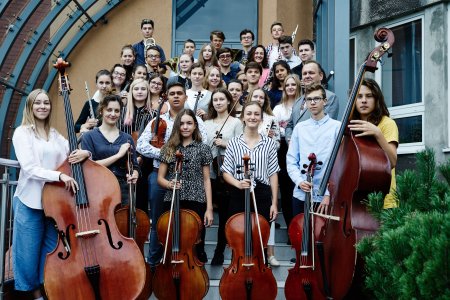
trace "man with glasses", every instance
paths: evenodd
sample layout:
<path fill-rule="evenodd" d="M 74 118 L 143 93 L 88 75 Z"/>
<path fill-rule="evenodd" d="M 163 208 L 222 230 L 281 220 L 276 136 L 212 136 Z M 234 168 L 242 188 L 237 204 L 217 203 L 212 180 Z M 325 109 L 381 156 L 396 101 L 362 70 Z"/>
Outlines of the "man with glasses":
<path fill-rule="evenodd" d="M 254 39 L 254 34 L 251 30 L 247 29 L 245 29 L 240 32 L 240 41 L 243 49 L 239 50 L 234 60 L 244 65 L 247 63 L 248 59 L 248 54 L 251 49 L 253 45 Z"/>
<path fill-rule="evenodd" d="M 304 212 L 304 202 L 306 197 L 306 193 L 311 192 L 311 197 L 314 203 L 313 211 L 324 214 L 328 213 L 330 198 L 329 193 L 327 188 L 324 196 L 318 196 L 318 189 L 320 185 L 333 148 L 337 138 L 341 123 L 331 118 L 326 114 L 325 109 L 327 102 L 326 90 L 318 83 L 313 83 L 305 87 L 305 104 L 310 114 L 310 118 L 297 124 L 293 130 L 290 144 L 286 158 L 286 165 L 289 176 L 295 184 L 293 195 L 293 216 Z M 315 153 L 318 162 L 322 162 L 322 166 L 315 170 L 314 177 L 311 183 L 307 181 L 306 174 L 302 174 L 302 170 L 301 166 L 310 164 L 309 157 L 311 153 Z"/>
<path fill-rule="evenodd" d="M 146 61 L 145 56 L 146 48 L 153 46 L 157 47 L 161 57 L 161 61 L 165 61 L 165 55 L 163 50 L 160 46 L 155 44 L 155 40 L 153 39 L 154 25 L 153 20 L 149 19 L 143 19 L 141 22 L 141 31 L 143 38 L 143 40 L 134 44 L 133 47 L 135 51 L 136 55 L 136 60 L 135 64 L 145 64 Z"/>
<path fill-rule="evenodd" d="M 305 101 L 305 94 L 295 101 L 293 106 L 292 113 L 285 130 L 285 136 L 287 141 L 289 142 L 294 128 L 299 122 L 307 120 L 310 118 L 311 114 L 308 110 Z M 310 60 L 303 63 L 302 76 L 302 84 L 305 88 L 305 89 L 313 84 L 320 84 L 324 76 L 319 63 L 313 60 Z M 338 116 L 339 110 L 339 101 L 336 95 L 332 92 L 328 90 L 325 90 L 327 100 L 324 105 L 324 113 L 328 115 L 331 118 L 336 120 Z"/>
<path fill-rule="evenodd" d="M 233 79 L 235 79 L 236 75 L 240 70 L 244 68 L 243 65 L 241 68 L 241 65 L 237 62 L 232 62 L 232 56 L 231 49 L 229 48 L 220 48 L 217 52 L 217 56 L 222 75 L 222 80 L 224 80 L 227 85 Z"/>

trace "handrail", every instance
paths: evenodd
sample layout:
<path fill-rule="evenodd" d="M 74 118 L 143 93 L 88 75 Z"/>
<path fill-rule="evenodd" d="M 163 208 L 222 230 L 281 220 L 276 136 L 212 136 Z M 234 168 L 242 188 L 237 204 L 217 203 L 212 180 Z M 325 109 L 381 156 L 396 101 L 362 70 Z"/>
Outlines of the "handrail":
<path fill-rule="evenodd" d="M 0 167 L 4 167 L 4 172 L 0 181 L 1 189 L 0 219 L 0 300 L 3 300 L 4 296 L 4 292 L 6 257 L 5 258 L 6 248 L 6 240 L 8 243 L 8 249 L 10 248 L 12 240 L 12 205 L 13 191 L 18 182 L 10 180 L 9 168 L 20 168 L 18 161 L 8 159 L 0 158 Z M 9 269 L 7 274 L 11 276 L 11 267 L 10 263 L 11 261 L 10 257 L 11 253 L 9 251 L 8 260 Z"/>

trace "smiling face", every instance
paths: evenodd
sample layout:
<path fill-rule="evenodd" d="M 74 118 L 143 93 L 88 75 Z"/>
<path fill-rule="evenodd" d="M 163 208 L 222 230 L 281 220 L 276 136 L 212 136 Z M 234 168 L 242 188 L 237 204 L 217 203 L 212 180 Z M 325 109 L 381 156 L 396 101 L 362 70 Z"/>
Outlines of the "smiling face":
<path fill-rule="evenodd" d="M 203 50 L 202 55 L 204 60 L 207 61 L 211 60 L 212 56 L 212 49 L 210 45 L 207 45 Z"/>
<path fill-rule="evenodd" d="M 318 66 L 316 63 L 309 63 L 305 65 L 304 65 L 302 69 L 302 80 L 305 85 L 309 85 L 313 83 L 320 83 L 323 77 L 323 75 Z"/>
<path fill-rule="evenodd" d="M 257 130 L 260 123 L 261 123 L 262 119 L 262 109 L 259 105 L 253 104 L 251 105 L 247 105 L 244 110 L 242 114 L 243 115 L 242 119 L 244 123 L 246 128 Z"/>
<path fill-rule="evenodd" d="M 263 107 L 265 100 L 265 94 L 263 90 L 257 89 L 258 90 L 254 90 L 252 94 L 251 101 L 255 101 L 256 102 L 262 107 Z"/>
<path fill-rule="evenodd" d="M 277 79 L 282 83 L 288 74 L 288 70 L 282 65 L 277 65 L 275 68 L 275 75 Z"/>
<path fill-rule="evenodd" d="M 148 91 L 146 83 L 142 82 L 141 83 L 135 84 L 132 89 L 132 94 L 134 101 L 135 105 L 139 107 L 143 105 L 147 99 L 148 93 Z"/>
<path fill-rule="evenodd" d="M 151 94 L 157 95 L 161 92 L 163 85 L 163 83 L 161 79 L 162 78 L 156 77 L 149 82 L 149 85 Z"/>
<path fill-rule="evenodd" d="M 190 68 L 192 64 L 191 56 L 187 54 L 184 54 L 180 56 L 179 61 L 179 65 L 181 72 L 186 73 Z"/>
<path fill-rule="evenodd" d="M 290 97 L 294 97 L 298 88 L 297 84 L 293 78 L 288 78 L 285 84 L 285 91 L 287 96 Z"/>
<path fill-rule="evenodd" d="M 147 69 L 143 66 L 138 66 L 133 74 L 133 79 L 145 79 L 147 75 Z"/>
<path fill-rule="evenodd" d="M 38 94 L 33 102 L 32 109 L 35 120 L 44 121 L 49 117 L 51 110 L 51 103 L 48 96 L 43 93 L 39 93 L 41 94 Z"/>
<path fill-rule="evenodd" d="M 160 52 L 154 49 L 148 49 L 146 55 L 146 60 L 147 64 L 151 66 L 153 68 L 157 68 L 161 61 Z"/>
<path fill-rule="evenodd" d="M 261 64 L 264 58 L 265 50 L 263 48 L 259 47 L 257 49 L 256 47 L 254 54 L 254 58 L 255 62 L 259 63 L 260 64 Z"/>
<path fill-rule="evenodd" d="M 194 120 L 191 115 L 185 114 L 181 117 L 180 124 L 180 133 L 183 139 L 185 139 L 192 138 L 192 134 L 193 134 L 196 128 L 196 125 Z"/>
<path fill-rule="evenodd" d="M 218 92 L 213 95 L 212 100 L 213 106 L 217 113 L 220 113 L 227 112 L 228 106 L 230 103 L 226 97 L 226 96 L 224 93 Z"/>
<path fill-rule="evenodd" d="M 311 46 L 307 44 L 305 44 L 299 46 L 299 56 L 302 62 L 313 59 L 314 54 L 314 50 L 312 50 Z"/>
<path fill-rule="evenodd" d="M 208 78 L 209 87 L 210 86 L 211 88 L 215 88 L 219 85 L 221 80 L 221 76 L 219 70 L 216 70 L 218 69 L 214 67 L 210 70 Z"/>
<path fill-rule="evenodd" d="M 120 103 L 117 101 L 110 101 L 107 106 L 103 108 L 102 113 L 103 119 L 103 123 L 110 126 L 116 126 L 116 123 L 120 117 L 120 113 L 121 109 Z"/>
<path fill-rule="evenodd" d="M 125 82 L 126 78 L 126 70 L 123 68 L 118 66 L 116 67 L 115 67 L 112 73 L 113 82 L 114 86 L 119 87 Z"/>
<path fill-rule="evenodd" d="M 135 58 L 133 54 L 133 53 L 132 49 L 126 48 L 122 51 L 121 59 L 121 63 L 126 66 L 130 66 L 133 65 Z"/>

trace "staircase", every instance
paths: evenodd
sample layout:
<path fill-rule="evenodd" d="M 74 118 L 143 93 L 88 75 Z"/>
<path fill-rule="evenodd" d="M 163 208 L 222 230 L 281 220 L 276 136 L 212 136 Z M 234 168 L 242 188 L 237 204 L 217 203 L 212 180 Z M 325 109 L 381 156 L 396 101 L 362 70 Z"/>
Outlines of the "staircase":
<path fill-rule="evenodd" d="M 280 263 L 280 267 L 273 267 L 272 271 L 278 286 L 277 300 L 285 299 L 284 294 L 284 284 L 288 274 L 288 269 L 292 268 L 294 264 L 290 262 L 291 258 L 295 257 L 294 249 L 289 245 L 287 245 L 288 236 L 285 222 L 282 213 L 280 213 L 276 222 L 282 226 L 278 229 L 276 229 L 275 240 L 275 256 Z M 231 250 L 227 247 L 224 252 L 225 260 L 223 266 L 211 266 L 210 262 L 213 257 L 217 239 L 218 223 L 218 214 L 214 212 L 214 223 L 211 227 L 206 229 L 205 248 L 208 258 L 208 263 L 204 265 L 210 280 L 210 287 L 207 296 L 203 299 L 212 300 L 220 299 L 219 288 L 219 284 L 223 271 L 223 269 L 229 265 L 231 260 Z M 150 299 L 156 299 L 153 294 Z"/>

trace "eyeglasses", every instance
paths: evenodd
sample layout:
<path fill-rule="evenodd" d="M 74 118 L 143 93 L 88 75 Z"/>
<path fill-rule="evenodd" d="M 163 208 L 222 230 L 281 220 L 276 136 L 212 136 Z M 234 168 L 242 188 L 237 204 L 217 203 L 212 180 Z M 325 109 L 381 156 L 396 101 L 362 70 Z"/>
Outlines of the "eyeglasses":
<path fill-rule="evenodd" d="M 153 59 L 157 59 L 160 58 L 160 55 L 148 55 L 147 58 Z"/>
<path fill-rule="evenodd" d="M 241 40 L 246 39 L 252 39 L 252 36 L 243 36 L 242 35 Z"/>
<path fill-rule="evenodd" d="M 311 98 L 309 97 L 304 100 L 311 103 L 316 103 L 324 99 L 323 97 L 317 97 Z"/>
<path fill-rule="evenodd" d="M 221 59 L 224 59 L 231 58 L 231 54 L 223 54 L 219 55 L 220 60 Z"/>
<path fill-rule="evenodd" d="M 120 73 L 116 71 L 115 72 L 114 70 L 113 75 L 120 77 L 125 77 L 126 75 L 126 73 Z"/>
<path fill-rule="evenodd" d="M 163 85 L 163 83 L 158 82 L 150 81 L 150 85 L 152 85 L 162 87 Z"/>

